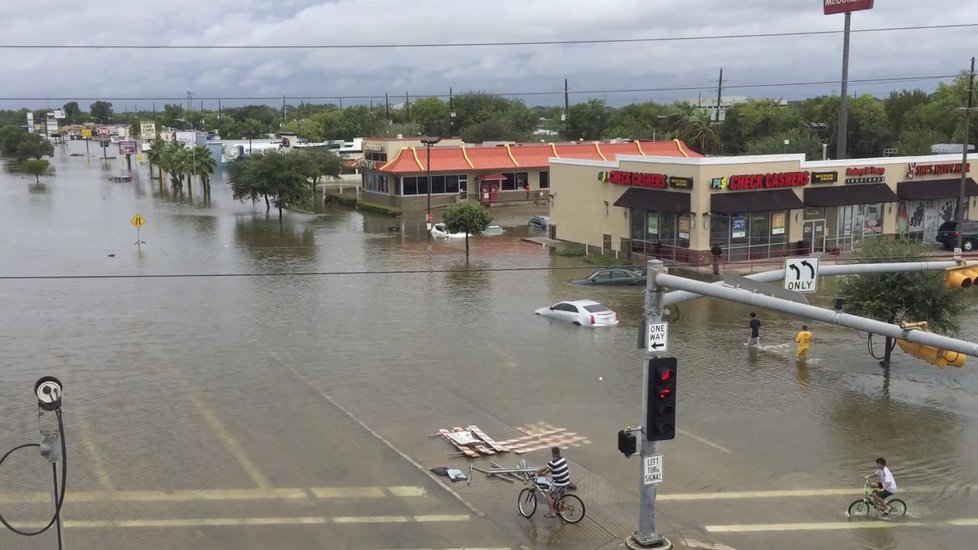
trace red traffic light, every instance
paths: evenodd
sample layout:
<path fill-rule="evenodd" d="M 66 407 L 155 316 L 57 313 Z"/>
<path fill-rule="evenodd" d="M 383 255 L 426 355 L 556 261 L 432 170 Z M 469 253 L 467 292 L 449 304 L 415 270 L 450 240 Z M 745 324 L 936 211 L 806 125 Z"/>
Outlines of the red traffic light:
<path fill-rule="evenodd" d="M 670 369 L 664 369 L 661 373 L 659 377 L 661 381 L 665 382 L 669 381 L 672 377 L 674 372 Z"/>

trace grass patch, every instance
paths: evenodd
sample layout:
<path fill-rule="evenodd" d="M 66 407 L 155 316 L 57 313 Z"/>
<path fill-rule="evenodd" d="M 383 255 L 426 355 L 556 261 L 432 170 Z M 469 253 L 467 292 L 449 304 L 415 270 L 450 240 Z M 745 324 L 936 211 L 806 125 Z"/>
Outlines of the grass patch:
<path fill-rule="evenodd" d="M 588 255 L 583 258 L 585 263 L 600 266 L 624 266 L 631 265 L 630 260 L 626 257 L 616 257 L 612 255 Z"/>
<path fill-rule="evenodd" d="M 362 201 L 358 201 L 355 197 L 335 194 L 327 194 L 325 200 L 325 204 L 337 204 L 352 207 L 357 207 L 361 210 L 371 212 L 378 213 L 394 217 L 400 216 L 402 212 L 400 209 L 384 205 L 366 202 Z"/>
<path fill-rule="evenodd" d="M 554 253 L 557 255 L 564 257 L 585 257 L 585 251 L 580 248 L 567 248 L 569 249 L 560 250 Z"/>

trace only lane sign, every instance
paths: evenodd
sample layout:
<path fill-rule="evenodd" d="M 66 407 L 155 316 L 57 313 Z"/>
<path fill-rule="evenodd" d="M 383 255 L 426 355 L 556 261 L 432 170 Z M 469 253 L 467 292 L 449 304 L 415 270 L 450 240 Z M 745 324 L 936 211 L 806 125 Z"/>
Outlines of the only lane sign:
<path fill-rule="evenodd" d="M 792 258 L 787 258 L 785 262 L 784 289 L 802 293 L 812 293 L 817 291 L 818 265 L 819 257 L 796 257 Z"/>

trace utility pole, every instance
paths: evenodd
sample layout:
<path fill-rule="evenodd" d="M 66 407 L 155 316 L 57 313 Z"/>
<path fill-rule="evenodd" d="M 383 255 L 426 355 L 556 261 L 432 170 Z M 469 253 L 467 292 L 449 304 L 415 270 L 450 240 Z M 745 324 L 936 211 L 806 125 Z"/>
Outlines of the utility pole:
<path fill-rule="evenodd" d="M 716 114 L 716 121 L 718 124 L 721 120 L 720 114 L 721 104 L 721 100 L 723 76 L 723 70 L 721 66 L 719 73 L 718 91 L 717 95 Z"/>
<path fill-rule="evenodd" d="M 632 539 L 641 547 L 672 548 L 671 542 L 655 531 L 655 515 L 656 483 L 645 484 L 644 476 L 645 462 L 658 454 L 658 441 L 648 441 L 649 427 L 645 425 L 648 420 L 649 400 L 650 367 L 652 360 L 661 352 L 651 351 L 646 347 L 643 359 L 643 392 L 641 424 L 643 426 L 640 451 L 639 490 L 640 494 L 639 509 L 639 529 L 632 534 Z M 657 285 L 656 277 L 669 272 L 660 259 L 650 259 L 647 264 L 647 283 L 645 297 L 645 332 L 650 326 L 662 324 L 664 286 Z"/>
<path fill-rule="evenodd" d="M 847 124 L 848 118 L 847 107 L 848 91 L 847 93 L 851 19 L 851 12 L 845 12 L 842 76 L 837 139 L 837 159 L 847 159 Z"/>
<path fill-rule="evenodd" d="M 454 136 L 455 121 L 456 113 L 453 106 L 453 90 L 450 86 L 449 101 L 449 107 L 450 121 L 449 119 L 450 126 L 449 137 Z"/>
<path fill-rule="evenodd" d="M 192 108 L 192 93 L 191 91 L 187 91 L 187 113 L 189 117 L 189 112 Z"/>
<path fill-rule="evenodd" d="M 388 93 L 385 92 L 385 112 L 386 122 L 388 126 L 391 124 L 390 109 L 390 107 Z"/>
<path fill-rule="evenodd" d="M 564 124 L 565 139 L 569 139 L 569 100 L 568 81 L 565 77 L 564 82 L 564 112 L 562 115 L 562 117 Z"/>
<path fill-rule="evenodd" d="M 957 205 L 957 215 L 958 225 L 957 229 L 958 237 L 957 248 L 961 250 L 963 243 L 963 223 L 965 216 L 966 187 L 968 168 L 968 154 L 970 123 L 970 116 L 973 105 L 974 95 L 975 63 L 975 57 L 972 57 L 969 75 L 969 80 L 967 90 L 967 106 L 964 111 L 964 121 L 963 146 L 959 195 Z"/>
<path fill-rule="evenodd" d="M 410 120 L 410 114 L 409 93 L 405 91 L 405 118 L 406 118 L 405 122 L 409 122 Z"/>

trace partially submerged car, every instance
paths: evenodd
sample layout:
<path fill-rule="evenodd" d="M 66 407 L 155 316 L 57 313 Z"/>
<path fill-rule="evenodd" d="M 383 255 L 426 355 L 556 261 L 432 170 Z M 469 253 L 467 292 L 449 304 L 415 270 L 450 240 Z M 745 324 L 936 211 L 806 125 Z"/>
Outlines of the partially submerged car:
<path fill-rule="evenodd" d="M 571 323 L 575 325 L 592 327 L 617 325 L 619 321 L 616 313 L 606 306 L 593 300 L 583 299 L 579 300 L 562 301 L 546 307 L 535 310 L 535 314 L 554 319 Z"/>
<path fill-rule="evenodd" d="M 468 235 L 464 232 L 454 233 L 449 232 L 447 226 L 443 223 L 435 223 L 432 227 L 431 231 L 431 235 L 437 238 L 464 238 Z"/>
<path fill-rule="evenodd" d="M 542 230 L 546 230 L 550 224 L 550 217 L 545 215 L 534 215 L 529 219 L 528 226 L 531 228 Z"/>
<path fill-rule="evenodd" d="M 570 283 L 592 285 L 640 285 L 644 286 L 646 283 L 646 274 L 642 271 L 637 269 L 623 268 L 609 268 L 594 271 L 586 277 L 582 279 L 575 279 L 570 281 Z"/>

